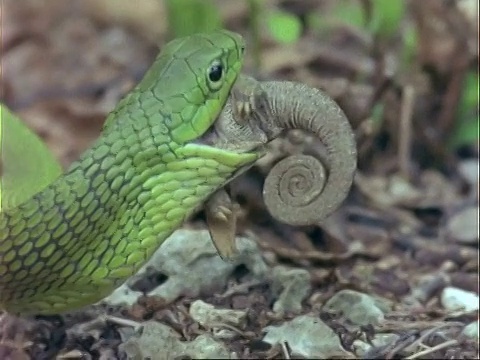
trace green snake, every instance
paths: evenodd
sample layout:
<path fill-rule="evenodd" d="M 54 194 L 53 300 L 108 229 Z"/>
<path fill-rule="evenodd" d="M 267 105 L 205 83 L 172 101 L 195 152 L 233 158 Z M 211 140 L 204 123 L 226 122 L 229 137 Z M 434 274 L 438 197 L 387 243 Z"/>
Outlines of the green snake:
<path fill-rule="evenodd" d="M 220 253 L 228 255 L 228 243 L 233 241 L 235 226 L 228 195 L 222 190 L 227 183 L 250 167 L 265 154 L 264 145 L 289 128 L 299 128 L 314 132 L 325 146 L 327 167 L 315 164 L 313 156 L 299 155 L 286 165 L 288 158 L 277 164 L 267 178 L 264 193 L 267 206 L 274 216 L 282 221 L 298 225 L 319 223 L 343 202 L 351 185 L 356 165 L 356 151 L 352 131 L 345 116 L 333 100 L 320 91 L 300 84 L 285 82 L 259 82 L 240 73 L 244 56 L 245 45 L 241 35 L 224 30 L 206 34 L 198 34 L 174 40 L 165 45 L 139 84 L 121 100 L 107 118 L 100 137 L 67 171 L 27 199 L 0 210 L 0 309 L 19 314 L 48 314 L 65 312 L 99 301 L 137 271 L 161 245 L 193 212 L 206 203 L 210 210 L 207 217 L 213 240 Z M 320 188 L 300 196 L 302 181 L 314 185 L 321 182 Z M 299 171 L 290 184 L 282 178 L 291 169 Z M 282 187 L 289 195 L 282 194 Z"/>

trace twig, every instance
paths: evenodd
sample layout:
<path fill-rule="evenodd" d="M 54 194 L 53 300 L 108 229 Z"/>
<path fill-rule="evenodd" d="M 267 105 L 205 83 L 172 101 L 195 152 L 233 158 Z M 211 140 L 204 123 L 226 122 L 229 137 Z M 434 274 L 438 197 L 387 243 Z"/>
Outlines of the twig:
<path fill-rule="evenodd" d="M 404 87 L 403 91 L 402 106 L 401 104 L 400 125 L 399 138 L 398 159 L 400 172 L 406 179 L 410 178 L 411 145 L 412 139 L 412 120 L 413 108 L 415 97 L 415 90 L 413 86 L 409 84 Z"/>
<path fill-rule="evenodd" d="M 307 252 L 289 248 L 273 246 L 268 243 L 269 242 L 259 240 L 259 244 L 263 250 L 271 251 L 281 257 L 287 258 L 291 260 L 307 260 L 314 261 L 337 262 L 343 261 L 352 257 L 358 255 L 362 254 L 363 250 L 363 246 L 356 246 L 359 244 L 355 244 L 355 246 L 349 248 L 346 252 L 338 254 L 321 252 L 322 251 L 309 251 Z"/>
<path fill-rule="evenodd" d="M 286 360 L 290 360 L 291 359 L 290 356 L 286 341 L 282 341 L 281 344 L 282 349 L 284 356 L 284 357 Z"/>
<path fill-rule="evenodd" d="M 457 345 L 458 341 L 454 339 L 452 339 L 440 344 L 422 351 L 416 353 L 410 356 L 405 358 L 406 359 L 414 359 L 422 357 L 426 355 L 442 349 L 453 345 Z"/>
<path fill-rule="evenodd" d="M 204 326 L 209 329 L 218 328 L 225 328 L 230 330 L 245 338 L 249 338 L 249 336 L 244 332 L 232 325 L 226 323 L 220 322 L 211 322 L 207 325 Z"/>
<path fill-rule="evenodd" d="M 226 298 L 233 295 L 247 293 L 249 289 L 250 288 L 256 286 L 257 286 L 263 283 L 263 281 L 254 279 L 250 281 L 233 286 L 225 291 L 223 294 L 215 294 L 215 297 L 220 298 Z"/>
<path fill-rule="evenodd" d="M 426 331 L 417 339 L 414 342 L 404 349 L 406 351 L 413 351 L 413 347 L 415 346 L 422 345 L 426 347 L 431 348 L 430 347 L 423 344 L 423 341 L 431 335 L 443 328 L 452 327 L 459 327 L 464 326 L 464 324 L 459 322 L 455 323 L 456 322 L 450 322 L 442 324 L 441 324 L 427 331 Z"/>
<path fill-rule="evenodd" d="M 393 349 L 389 352 L 386 354 L 385 359 L 393 359 L 397 353 L 403 350 L 413 343 L 415 340 L 416 335 L 414 333 L 410 334 L 406 334 L 404 339 L 399 340 Z"/>
<path fill-rule="evenodd" d="M 123 326 L 127 326 L 132 327 L 136 329 L 140 326 L 142 325 L 142 324 L 136 321 L 128 319 L 116 317 L 114 316 L 109 315 L 105 317 L 105 321 L 106 321 L 119 325 Z"/>
<path fill-rule="evenodd" d="M 436 328 L 445 326 L 449 325 L 450 326 L 460 326 L 465 325 L 459 322 L 452 322 L 444 323 L 446 322 L 420 320 L 411 323 L 407 323 L 403 320 L 387 320 L 379 326 L 379 331 L 384 332 L 389 332 L 402 331 L 413 330 L 422 331 L 427 330 L 432 328 L 432 326 L 436 327 Z"/>

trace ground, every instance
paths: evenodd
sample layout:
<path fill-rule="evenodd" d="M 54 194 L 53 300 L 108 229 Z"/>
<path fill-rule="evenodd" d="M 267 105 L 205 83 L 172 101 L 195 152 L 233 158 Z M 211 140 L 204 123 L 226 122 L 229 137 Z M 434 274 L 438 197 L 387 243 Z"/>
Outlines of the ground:
<path fill-rule="evenodd" d="M 230 265 L 221 261 L 207 240 L 187 262 L 183 244 L 204 235 L 205 217 L 202 211 L 195 215 L 159 254 L 158 260 L 123 288 L 119 299 L 62 316 L 13 319 L 3 314 L 0 332 L 0 359 L 83 359 L 164 358 L 224 357 L 251 358 L 468 358 L 478 357 L 478 180 L 478 141 L 450 147 L 461 116 L 462 87 L 471 72 L 478 82 L 478 4 L 467 0 L 410 2 L 400 29 L 414 22 L 417 33 L 415 54 L 405 55 L 399 30 L 390 37 L 325 16 L 334 10 L 332 1 L 264 1 L 267 11 L 284 10 L 296 15 L 304 27 L 298 39 L 290 44 L 280 43 L 263 23 L 253 36 L 247 1 L 216 1 L 225 25 L 247 37 L 249 53 L 244 71 L 265 78 L 296 80 L 325 90 L 345 110 L 357 137 L 359 163 L 354 185 L 344 205 L 321 226 L 293 227 L 276 222 L 266 210 L 261 194 L 264 177 L 279 158 L 294 152 L 319 153 L 319 146 L 310 135 L 294 131 L 270 145 L 270 154 L 232 184 L 231 189 L 239 205 L 238 234 L 246 255 Z M 1 7 L 2 31 L 2 100 L 41 136 L 65 168 L 98 136 L 106 115 L 143 74 L 158 51 L 169 39 L 164 3 L 152 1 L 4 0 Z M 313 13 L 329 24 L 315 28 L 304 25 Z M 188 275 L 201 271 L 209 274 L 194 281 Z M 179 259 L 174 265 L 165 265 L 168 258 Z"/>

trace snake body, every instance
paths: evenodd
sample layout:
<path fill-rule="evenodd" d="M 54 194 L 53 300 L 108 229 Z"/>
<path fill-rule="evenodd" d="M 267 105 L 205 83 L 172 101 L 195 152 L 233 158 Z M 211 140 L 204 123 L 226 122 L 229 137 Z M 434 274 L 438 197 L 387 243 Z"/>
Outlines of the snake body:
<path fill-rule="evenodd" d="M 117 106 L 108 117 L 101 136 L 64 175 L 20 205 L 0 211 L 0 307 L 14 313 L 59 313 L 100 300 L 140 267 L 172 232 L 211 194 L 226 183 L 240 166 L 257 160 L 256 153 L 235 153 L 197 144 L 192 141 L 206 132 L 220 112 L 242 65 L 244 45 L 241 36 L 224 30 L 206 35 L 200 34 L 174 40 L 165 46 L 143 79 Z"/>

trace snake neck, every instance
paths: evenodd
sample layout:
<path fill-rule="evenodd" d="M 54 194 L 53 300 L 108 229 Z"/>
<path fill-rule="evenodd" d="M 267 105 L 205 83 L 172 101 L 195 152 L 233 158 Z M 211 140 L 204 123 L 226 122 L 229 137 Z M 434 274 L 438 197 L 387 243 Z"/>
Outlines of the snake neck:
<path fill-rule="evenodd" d="M 49 258 L 42 265 L 46 272 L 54 270 L 59 262 L 69 260 L 76 264 L 76 270 L 85 273 L 100 267 L 125 268 L 128 273 L 117 272 L 120 279 L 133 273 L 184 220 L 213 192 L 225 183 L 234 169 L 223 166 L 223 171 L 219 172 L 219 164 L 213 160 L 197 156 L 181 157 L 174 151 L 179 146 L 173 143 L 160 127 L 150 126 L 139 131 L 123 128 L 121 132 L 107 132 L 62 176 L 48 187 L 23 204 L 0 215 L 1 246 L 5 249 L 12 249 L 18 254 L 24 246 L 37 248 L 35 257 Z M 16 274 L 10 268 L 9 276 Z M 38 261 L 31 261 L 37 267 Z"/>

